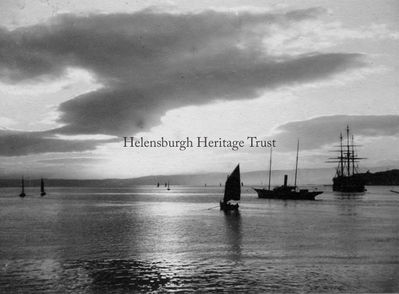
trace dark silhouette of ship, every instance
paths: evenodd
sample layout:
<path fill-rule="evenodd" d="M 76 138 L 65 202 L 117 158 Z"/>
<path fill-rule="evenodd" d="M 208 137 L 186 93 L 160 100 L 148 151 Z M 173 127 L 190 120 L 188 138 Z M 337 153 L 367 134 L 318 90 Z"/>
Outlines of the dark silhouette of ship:
<path fill-rule="evenodd" d="M 323 193 L 322 191 L 310 191 L 307 189 L 298 189 L 297 184 L 296 186 L 297 180 L 298 161 L 299 147 L 299 142 L 298 140 L 297 149 L 296 161 L 295 176 L 295 181 L 294 186 L 290 186 L 287 184 L 288 176 L 284 174 L 284 185 L 271 189 L 270 185 L 271 181 L 272 152 L 272 149 L 270 149 L 270 153 L 269 176 L 269 180 L 268 189 L 262 188 L 264 189 L 253 188 L 257 193 L 259 198 L 271 199 L 294 200 L 314 200 L 316 196 Z"/>
<path fill-rule="evenodd" d="M 358 173 L 358 164 L 359 160 L 364 159 L 357 156 L 355 148 L 357 145 L 354 144 L 354 139 L 353 134 L 350 138 L 349 126 L 347 126 L 346 133 L 347 133 L 346 144 L 343 143 L 343 137 L 341 132 L 340 137 L 340 141 L 339 150 L 337 150 L 339 153 L 338 157 L 330 158 L 329 162 L 339 163 L 336 169 L 336 174 L 333 180 L 333 191 L 344 192 L 362 192 L 366 191 L 365 186 L 365 180 L 362 175 Z"/>
<path fill-rule="evenodd" d="M 24 188 L 24 179 L 22 176 L 21 183 L 21 188 L 22 188 L 21 192 L 19 196 L 22 198 L 26 196 Z"/>
<path fill-rule="evenodd" d="M 44 181 L 42 177 L 41 180 L 41 191 L 40 195 L 43 196 L 47 195 L 46 194 L 44 187 Z"/>
<path fill-rule="evenodd" d="M 240 171 L 239 164 L 238 164 L 231 174 L 228 176 L 225 185 L 224 196 L 223 200 L 220 201 L 220 210 L 228 211 L 233 210 L 238 210 L 239 206 L 238 203 L 232 203 L 232 201 L 238 201 L 240 200 L 241 190 Z"/>

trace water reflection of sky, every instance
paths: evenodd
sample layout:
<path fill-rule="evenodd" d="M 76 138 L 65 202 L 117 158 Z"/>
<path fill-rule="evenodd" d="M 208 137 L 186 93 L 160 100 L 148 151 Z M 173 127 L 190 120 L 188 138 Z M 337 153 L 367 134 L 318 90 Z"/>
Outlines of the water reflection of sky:
<path fill-rule="evenodd" d="M 182 188 L 178 193 L 167 195 L 151 194 L 151 190 L 140 189 L 138 196 L 124 190 L 108 195 L 101 190 L 85 189 L 69 195 L 65 189 L 55 190 L 45 198 L 33 197 L 21 200 L 12 193 L 3 193 L 0 199 L 0 263 L 0 292 L 85 292 L 114 291 L 119 292 L 143 291 L 190 291 L 200 289 L 207 291 L 245 291 L 248 286 L 260 292 L 392 292 L 399 289 L 396 277 L 399 261 L 397 250 L 399 246 L 399 198 L 389 194 L 370 191 L 360 198 L 342 199 L 327 193 L 321 201 L 301 202 L 263 200 L 249 194 L 241 201 L 239 214 L 221 212 L 218 207 L 219 194 L 210 195 L 209 190 L 194 190 L 190 188 L 186 197 Z M 191 199 L 193 194 L 198 195 L 195 200 Z"/>
<path fill-rule="evenodd" d="M 230 247 L 227 252 L 227 256 L 233 261 L 240 261 L 241 257 L 242 248 L 242 232 L 241 221 L 242 223 L 241 215 L 239 211 L 228 211 L 223 213 L 225 222 L 226 240 L 227 246 Z"/>

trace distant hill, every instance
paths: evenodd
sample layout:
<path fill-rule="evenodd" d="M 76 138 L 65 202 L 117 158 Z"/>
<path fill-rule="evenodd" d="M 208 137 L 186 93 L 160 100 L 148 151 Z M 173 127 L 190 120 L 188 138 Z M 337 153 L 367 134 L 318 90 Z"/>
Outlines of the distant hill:
<path fill-rule="evenodd" d="M 398 169 L 394 169 L 392 170 L 384 171 L 380 172 L 376 172 L 374 173 L 368 172 L 361 174 L 362 178 L 366 181 L 366 185 L 399 185 L 399 171 Z"/>
<path fill-rule="evenodd" d="M 209 173 L 205 174 L 164 175 L 157 175 L 134 178 L 122 179 L 45 179 L 45 186 L 70 187 L 125 187 L 137 185 L 155 185 L 159 182 L 161 185 L 169 181 L 171 185 L 181 185 L 204 186 L 218 186 L 225 183 L 228 173 Z M 298 171 L 298 182 L 302 184 L 317 184 L 330 183 L 333 172 L 331 169 L 304 169 Z M 255 185 L 253 186 L 266 185 L 268 182 L 268 172 L 264 171 L 255 171 L 251 172 L 241 173 L 241 178 L 245 185 Z M 289 175 L 289 181 L 293 182 L 294 176 L 294 171 L 277 170 L 272 172 L 271 185 L 282 185 L 284 173 Z M 0 187 L 13 187 L 21 185 L 21 179 L 0 179 Z M 40 179 L 25 179 L 25 186 L 40 186 Z"/>
<path fill-rule="evenodd" d="M 171 185 L 176 185 L 209 186 L 215 186 L 224 185 L 228 173 L 209 173 L 207 174 L 164 175 L 157 175 L 134 178 L 122 179 L 45 179 L 46 187 L 127 187 L 137 185 L 155 185 L 159 182 L 161 185 L 169 181 Z M 298 170 L 298 186 L 313 185 L 332 184 L 332 178 L 334 175 L 334 169 L 328 168 L 323 168 L 319 169 L 302 169 Z M 399 185 L 399 169 L 373 173 L 371 172 L 362 173 L 361 176 L 364 177 L 368 185 Z M 268 171 L 254 171 L 252 172 L 246 172 L 241 174 L 241 178 L 245 185 L 250 186 L 266 186 L 268 183 Z M 289 184 L 293 184 L 294 180 L 294 171 L 290 170 L 277 170 L 272 172 L 271 182 L 271 186 L 282 185 L 284 173 L 289 176 Z M 0 187 L 16 187 L 21 185 L 20 179 L 0 179 Z M 26 179 L 25 183 L 27 187 L 40 185 L 40 179 Z"/>

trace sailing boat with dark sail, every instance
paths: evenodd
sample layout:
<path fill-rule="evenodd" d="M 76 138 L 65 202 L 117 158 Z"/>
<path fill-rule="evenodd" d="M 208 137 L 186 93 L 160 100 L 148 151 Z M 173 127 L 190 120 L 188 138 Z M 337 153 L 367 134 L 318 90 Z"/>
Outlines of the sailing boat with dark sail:
<path fill-rule="evenodd" d="M 19 196 L 22 198 L 26 196 L 24 188 L 24 179 L 22 176 L 21 182 L 21 186 L 22 190 Z"/>
<path fill-rule="evenodd" d="M 316 196 L 323 193 L 322 191 L 310 191 L 307 189 L 298 189 L 297 184 L 298 159 L 299 149 L 299 141 L 298 139 L 297 149 L 296 162 L 295 175 L 295 179 L 294 186 L 290 186 L 287 184 L 288 176 L 284 174 L 284 185 L 277 187 L 275 187 L 272 191 L 270 186 L 271 178 L 272 153 L 272 148 L 270 151 L 269 179 L 268 189 L 263 189 L 253 188 L 257 193 L 259 198 L 273 199 L 294 200 L 314 200 Z"/>
<path fill-rule="evenodd" d="M 355 149 L 354 138 L 352 134 L 350 141 L 350 135 L 349 126 L 347 126 L 346 133 L 347 133 L 346 144 L 343 143 L 343 137 L 341 132 L 340 137 L 339 154 L 337 157 L 331 158 L 329 162 L 339 163 L 336 169 L 336 174 L 333 180 L 333 191 L 344 192 L 362 192 L 366 191 L 365 186 L 365 181 L 358 172 L 358 168 L 357 164 L 360 160 L 366 158 L 361 158 L 357 156 Z"/>
<path fill-rule="evenodd" d="M 41 191 L 40 195 L 43 196 L 47 195 L 46 194 L 44 187 L 44 181 L 42 177 L 41 180 Z"/>
<path fill-rule="evenodd" d="M 223 200 L 220 201 L 220 209 L 225 211 L 234 210 L 238 210 L 239 206 L 238 203 L 233 203 L 233 201 L 238 201 L 240 200 L 241 190 L 240 169 L 238 164 L 235 169 L 233 171 L 228 177 L 225 184 L 224 196 Z"/>

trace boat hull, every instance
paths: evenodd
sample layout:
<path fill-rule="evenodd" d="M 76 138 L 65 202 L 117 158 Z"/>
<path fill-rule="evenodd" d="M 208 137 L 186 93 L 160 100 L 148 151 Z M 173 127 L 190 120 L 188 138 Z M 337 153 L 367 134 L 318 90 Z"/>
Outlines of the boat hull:
<path fill-rule="evenodd" d="M 277 191 L 273 190 L 259 189 L 253 188 L 257 193 L 258 194 L 258 198 L 269 199 L 295 200 L 315 200 L 316 196 L 321 194 L 324 192 L 318 191 L 309 191 L 305 190 L 295 191 Z"/>
<path fill-rule="evenodd" d="M 234 204 L 231 204 L 227 202 L 220 201 L 220 210 L 229 211 L 238 210 L 239 206 L 238 203 Z"/>
<path fill-rule="evenodd" d="M 337 177 L 333 178 L 333 191 L 340 192 L 346 192 L 350 193 L 357 192 L 364 192 L 366 191 L 364 181 L 361 179 L 354 176 L 347 177 L 339 176 L 341 177 Z"/>

